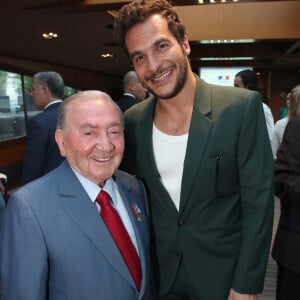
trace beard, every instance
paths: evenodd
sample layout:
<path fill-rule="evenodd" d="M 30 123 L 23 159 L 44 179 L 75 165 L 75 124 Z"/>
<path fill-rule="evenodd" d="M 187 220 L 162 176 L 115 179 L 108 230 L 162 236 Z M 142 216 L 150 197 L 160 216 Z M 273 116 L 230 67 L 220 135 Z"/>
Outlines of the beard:
<path fill-rule="evenodd" d="M 143 81 L 143 85 L 157 98 L 162 99 L 169 99 L 175 97 L 182 89 L 185 84 L 187 79 L 188 65 L 188 61 L 185 59 L 181 59 L 176 66 L 175 62 L 173 66 L 170 66 L 177 72 L 176 79 L 175 83 L 171 90 L 164 92 L 157 92 L 147 84 L 147 81 L 150 80 L 159 74 L 163 73 L 163 70 L 158 70 L 158 72 L 152 74 L 146 78 L 148 80 Z"/>

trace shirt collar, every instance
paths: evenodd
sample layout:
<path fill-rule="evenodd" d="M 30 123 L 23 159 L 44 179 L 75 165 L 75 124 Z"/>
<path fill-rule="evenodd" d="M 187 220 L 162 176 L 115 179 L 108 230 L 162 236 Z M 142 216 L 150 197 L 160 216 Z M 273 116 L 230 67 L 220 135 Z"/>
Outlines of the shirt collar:
<path fill-rule="evenodd" d="M 59 100 L 55 100 L 47 104 L 44 109 L 45 110 L 51 105 L 53 104 L 62 102 L 62 100 L 58 99 Z"/>
<path fill-rule="evenodd" d="M 101 190 L 101 187 L 100 187 L 96 184 L 82 175 L 78 172 L 72 167 L 71 168 L 89 196 L 90 200 L 94 203 L 96 199 L 97 196 Z M 110 196 L 112 200 L 113 203 L 116 203 L 117 199 L 116 188 L 113 178 L 108 178 L 110 179 L 107 179 L 104 187 L 103 188 Z"/>
<path fill-rule="evenodd" d="M 122 95 L 125 95 L 130 96 L 134 98 L 137 98 L 132 94 L 127 92 Z"/>

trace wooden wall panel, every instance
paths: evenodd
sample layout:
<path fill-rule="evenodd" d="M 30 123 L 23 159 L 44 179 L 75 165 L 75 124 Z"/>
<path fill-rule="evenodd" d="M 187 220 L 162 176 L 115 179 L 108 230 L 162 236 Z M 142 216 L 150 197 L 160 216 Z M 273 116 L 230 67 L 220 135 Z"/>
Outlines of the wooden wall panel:
<path fill-rule="evenodd" d="M 7 166 L 22 162 L 24 158 L 26 147 L 26 139 L 25 137 L 22 137 L 18 138 L 6 141 L 0 142 L 0 168 L 7 167 Z"/>

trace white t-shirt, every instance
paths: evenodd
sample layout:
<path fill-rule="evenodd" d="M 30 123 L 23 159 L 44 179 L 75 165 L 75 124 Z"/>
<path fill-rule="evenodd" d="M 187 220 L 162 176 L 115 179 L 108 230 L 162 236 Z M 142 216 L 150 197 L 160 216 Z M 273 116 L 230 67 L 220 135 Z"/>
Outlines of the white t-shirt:
<path fill-rule="evenodd" d="M 271 111 L 269 107 L 265 103 L 261 103 L 263 104 L 263 109 L 266 121 L 267 128 L 269 136 L 270 142 L 272 142 L 272 140 L 274 132 L 274 119 Z"/>
<path fill-rule="evenodd" d="M 278 120 L 275 124 L 274 132 L 271 144 L 273 153 L 274 159 L 276 159 L 278 148 L 280 147 L 285 129 L 288 122 L 288 118 L 286 116 L 285 118 Z"/>
<path fill-rule="evenodd" d="M 188 134 L 178 136 L 168 135 L 162 132 L 156 128 L 153 123 L 153 145 L 154 155 L 156 163 L 162 182 L 164 186 L 168 192 L 175 206 L 179 211 L 182 178 L 184 162 L 188 138 Z"/>

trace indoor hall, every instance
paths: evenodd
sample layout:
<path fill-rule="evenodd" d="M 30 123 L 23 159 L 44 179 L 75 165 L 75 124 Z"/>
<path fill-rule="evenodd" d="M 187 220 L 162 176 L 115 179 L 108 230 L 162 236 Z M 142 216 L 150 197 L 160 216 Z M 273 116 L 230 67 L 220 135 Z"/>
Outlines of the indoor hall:
<path fill-rule="evenodd" d="M 64 78 L 66 85 L 66 96 L 81 90 L 90 89 L 100 89 L 107 92 L 116 100 L 121 92 L 123 74 L 132 68 L 125 52 L 112 39 L 112 26 L 115 13 L 126 1 L 68 0 L 45 0 L 42 4 L 40 0 L 16 1 L 2 1 L 0 5 L 0 32 L 3 42 L 0 43 L 0 112 L 0 171 L 8 174 L 8 186 L 10 191 L 19 187 L 21 166 L 23 162 L 27 140 L 27 127 L 29 119 L 37 113 L 29 96 L 32 77 L 35 72 L 51 69 L 60 73 Z M 215 83 L 232 85 L 232 79 L 237 69 L 252 68 L 259 78 L 263 101 L 270 107 L 275 121 L 279 119 L 281 108 L 285 108 L 285 97 L 290 89 L 299 83 L 300 55 L 300 20 L 298 16 L 300 1 L 253 1 L 249 0 L 231 1 L 173 1 L 186 26 L 191 48 L 190 60 L 194 72 L 200 76 L 209 76 L 206 71 L 213 71 Z M 273 297 L 276 266 L 270 258 L 263 297 Z"/>
<path fill-rule="evenodd" d="M 110 94 L 115 101 L 121 94 L 123 75 L 132 67 L 124 50 L 114 42 L 112 30 L 115 12 L 127 1 L 95 0 L 46 0 L 42 3 L 38 0 L 2 1 L 0 5 L 0 32 L 2 41 L 0 45 L 0 79 L 2 83 L 0 90 L 0 171 L 8 172 L 10 188 L 18 185 L 19 169 L 23 160 L 26 144 L 26 132 L 29 119 L 36 113 L 29 95 L 32 76 L 35 72 L 51 69 L 61 74 L 66 84 L 66 96 L 79 90 L 92 89 L 100 89 Z M 300 57 L 300 20 L 298 16 L 300 1 L 285 0 L 281 1 L 253 1 L 249 0 L 219 1 L 174 0 L 173 2 L 185 25 L 191 48 L 190 60 L 193 71 L 207 81 L 212 71 L 214 75 L 213 82 L 223 85 L 233 85 L 234 72 L 241 69 L 252 68 L 258 76 L 263 100 L 270 108 L 275 122 L 279 118 L 281 109 L 285 107 L 285 96 L 299 81 Z"/>

